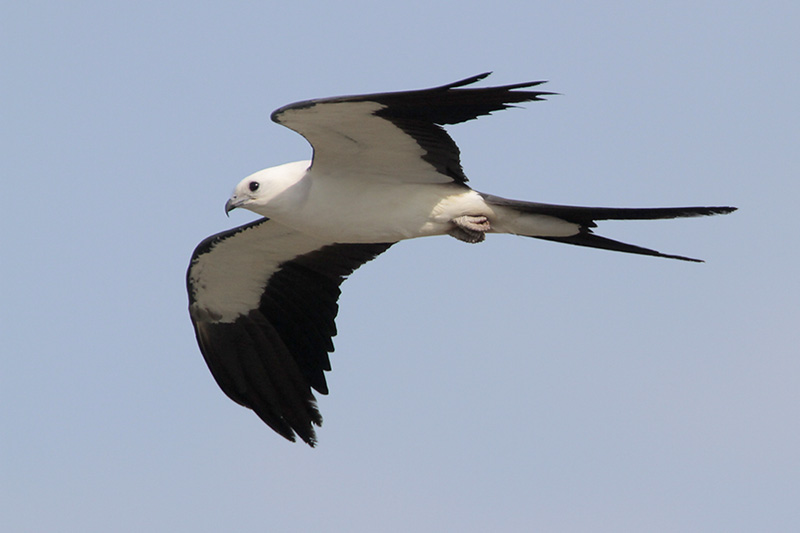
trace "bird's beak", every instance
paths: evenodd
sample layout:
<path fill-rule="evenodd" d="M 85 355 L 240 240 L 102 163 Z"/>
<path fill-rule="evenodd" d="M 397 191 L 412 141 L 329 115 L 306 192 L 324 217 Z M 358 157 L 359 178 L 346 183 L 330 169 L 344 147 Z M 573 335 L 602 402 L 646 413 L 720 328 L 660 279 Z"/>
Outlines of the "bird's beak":
<path fill-rule="evenodd" d="M 239 207 L 244 203 L 245 199 L 237 199 L 234 195 L 226 202 L 225 206 L 225 210 L 226 216 L 229 216 L 230 211 Z"/>

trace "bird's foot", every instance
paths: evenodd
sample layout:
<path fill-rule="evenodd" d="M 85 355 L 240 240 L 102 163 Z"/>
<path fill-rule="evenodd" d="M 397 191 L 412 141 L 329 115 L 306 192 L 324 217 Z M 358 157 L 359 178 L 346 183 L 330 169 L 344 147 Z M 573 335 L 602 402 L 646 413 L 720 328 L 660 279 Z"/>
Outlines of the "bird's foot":
<path fill-rule="evenodd" d="M 485 238 L 485 233 L 491 229 L 489 219 L 485 216 L 464 215 L 451 220 L 455 226 L 449 231 L 449 235 L 455 238 L 468 243 L 477 243 L 482 242 Z"/>

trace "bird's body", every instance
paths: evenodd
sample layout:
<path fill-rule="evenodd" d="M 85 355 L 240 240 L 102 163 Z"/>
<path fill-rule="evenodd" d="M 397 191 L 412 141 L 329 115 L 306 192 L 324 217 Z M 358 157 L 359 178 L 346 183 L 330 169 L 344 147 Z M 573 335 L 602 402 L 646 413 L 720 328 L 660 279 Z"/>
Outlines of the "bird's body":
<path fill-rule="evenodd" d="M 280 224 L 328 242 L 364 243 L 379 242 L 396 242 L 407 239 L 448 234 L 453 230 L 453 221 L 463 216 L 483 216 L 489 220 L 491 233 L 509 233 L 530 236 L 569 236 L 579 231 L 579 225 L 552 216 L 527 214 L 499 205 L 490 205 L 484 196 L 462 183 L 427 183 L 410 176 L 408 181 L 377 180 L 371 174 L 335 176 L 314 172 L 310 161 L 298 161 L 259 171 L 244 180 L 244 187 L 253 180 L 274 187 L 277 193 L 266 206 L 251 206 L 251 210 Z"/>
<path fill-rule="evenodd" d="M 600 237 L 592 232 L 596 220 L 673 218 L 729 213 L 731 207 L 623 208 L 574 207 L 505 199 L 471 190 L 461 167 L 458 148 L 440 125 L 463 122 L 519 102 L 539 100 L 546 92 L 523 90 L 542 82 L 473 89 L 461 88 L 486 76 L 482 75 L 432 89 L 302 101 L 276 110 L 271 118 L 303 135 L 314 147 L 314 160 L 293 162 L 259 171 L 241 181 L 226 204 L 226 212 L 242 206 L 266 218 L 205 239 L 195 250 L 187 275 L 191 315 L 200 348 L 217 382 L 230 398 L 254 410 L 269 426 L 292 441 L 295 433 L 312 446 L 316 440 L 312 425 L 322 424 L 311 389 L 327 394 L 324 372 L 330 369 L 339 286 L 350 273 L 397 242 L 418 237 L 449 235 L 469 243 L 481 242 L 489 233 L 507 233 L 611 250 L 693 261 L 698 261 Z"/>
<path fill-rule="evenodd" d="M 252 175 L 253 179 L 269 179 L 269 174 L 279 172 L 289 185 L 273 203 L 252 209 L 257 213 L 303 233 L 319 237 L 330 242 L 394 242 L 405 239 L 435 234 L 442 229 L 448 204 L 454 204 L 447 198 L 469 194 L 469 190 L 457 184 L 423 184 L 374 180 L 365 175 L 333 177 L 315 172 L 310 161 L 302 161 L 268 169 Z M 344 211 L 340 208 L 344 205 L 349 206 Z"/>

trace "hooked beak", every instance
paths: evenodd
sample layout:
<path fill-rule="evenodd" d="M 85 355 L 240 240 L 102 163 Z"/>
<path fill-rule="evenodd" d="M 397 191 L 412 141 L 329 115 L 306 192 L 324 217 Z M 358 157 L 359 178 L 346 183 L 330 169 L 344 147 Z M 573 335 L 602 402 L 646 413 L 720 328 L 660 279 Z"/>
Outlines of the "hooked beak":
<path fill-rule="evenodd" d="M 229 212 L 241 206 L 247 199 L 237 199 L 235 195 L 226 202 L 225 206 L 225 210 L 226 216 L 229 216 Z"/>

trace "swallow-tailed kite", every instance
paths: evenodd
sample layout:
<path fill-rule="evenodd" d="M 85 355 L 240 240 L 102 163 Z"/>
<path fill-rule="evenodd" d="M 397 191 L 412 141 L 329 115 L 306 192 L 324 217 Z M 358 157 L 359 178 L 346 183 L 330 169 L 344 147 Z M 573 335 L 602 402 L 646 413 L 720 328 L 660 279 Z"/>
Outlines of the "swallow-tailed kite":
<path fill-rule="evenodd" d="M 458 147 L 441 126 L 456 124 L 553 93 L 529 90 L 543 81 L 484 88 L 464 88 L 488 75 L 484 74 L 430 89 L 308 100 L 278 108 L 270 118 L 304 136 L 313 147 L 313 160 L 285 164 L 256 172 L 239 183 L 225 206 L 226 213 L 240 207 L 265 217 L 207 238 L 194 251 L 187 274 L 190 313 L 201 352 L 219 386 L 232 400 L 253 410 L 270 428 L 293 442 L 296 435 L 312 446 L 316 443 L 314 428 L 323 422 L 311 390 L 328 394 L 324 372 L 329 370 L 340 286 L 347 276 L 400 240 L 445 234 L 468 243 L 482 242 L 489 233 L 506 233 L 583 246 L 690 261 L 698 261 L 600 237 L 592 232 L 597 220 L 660 219 L 722 214 L 735 210 L 731 207 L 607 208 L 563 206 L 506 199 L 470 189 L 460 163 Z"/>

